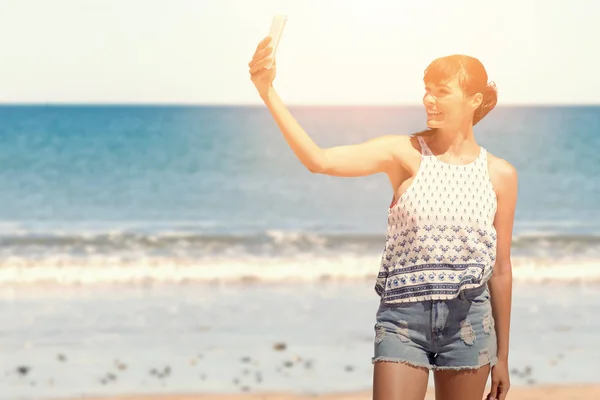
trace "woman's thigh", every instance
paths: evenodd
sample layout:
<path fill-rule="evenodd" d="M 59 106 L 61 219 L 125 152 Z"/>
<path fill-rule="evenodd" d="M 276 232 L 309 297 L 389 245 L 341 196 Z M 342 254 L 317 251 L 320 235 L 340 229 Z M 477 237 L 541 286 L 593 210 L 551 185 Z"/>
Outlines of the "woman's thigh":
<path fill-rule="evenodd" d="M 491 369 L 489 364 L 478 369 L 456 370 L 435 370 L 434 373 L 436 400 L 481 400 L 483 397 L 487 380 Z"/>
<path fill-rule="evenodd" d="M 422 367 L 417 367 L 401 362 L 378 361 L 374 364 L 373 387 L 373 400 L 423 400 L 425 396 L 427 389 L 429 374 L 429 369 Z"/>

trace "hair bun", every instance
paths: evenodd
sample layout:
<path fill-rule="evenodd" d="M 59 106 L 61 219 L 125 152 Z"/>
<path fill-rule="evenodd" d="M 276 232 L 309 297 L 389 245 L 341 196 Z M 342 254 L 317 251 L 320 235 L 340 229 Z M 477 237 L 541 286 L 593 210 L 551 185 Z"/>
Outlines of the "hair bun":
<path fill-rule="evenodd" d="M 497 88 L 495 82 L 491 81 L 486 85 L 484 96 L 485 95 L 492 94 L 497 94 Z"/>
<path fill-rule="evenodd" d="M 477 123 L 494 108 L 497 102 L 497 90 L 496 86 L 494 82 L 488 83 L 483 91 L 483 100 L 480 106 L 475 110 L 473 118 L 473 126 Z"/>

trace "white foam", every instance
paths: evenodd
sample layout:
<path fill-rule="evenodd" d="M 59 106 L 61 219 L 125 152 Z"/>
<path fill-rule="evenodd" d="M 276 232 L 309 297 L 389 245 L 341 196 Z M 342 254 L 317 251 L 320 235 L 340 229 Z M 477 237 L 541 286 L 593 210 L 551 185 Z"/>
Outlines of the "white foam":
<path fill-rule="evenodd" d="M 141 253 L 130 257 L 97 255 L 84 258 L 57 256 L 36 260 L 13 256 L 5 258 L 0 265 L 0 285 L 50 283 L 69 285 L 74 284 L 117 284 L 157 282 L 210 282 L 233 283 L 258 281 L 263 282 L 307 282 L 323 280 L 354 280 L 375 279 L 378 271 L 380 254 L 360 256 L 351 255 L 333 256 L 282 257 L 272 258 L 260 257 L 193 259 L 185 257 L 177 258 L 146 257 Z M 574 282 L 600 282 L 600 259 L 552 261 L 542 259 L 516 258 L 513 262 L 513 277 L 514 281 L 535 282 L 553 281 Z"/>
<path fill-rule="evenodd" d="M 288 259 L 284 258 L 275 259 L 247 258 L 238 260 L 224 259 L 215 259 L 203 261 L 170 258 L 166 259 L 153 258 L 130 260 L 123 260 L 116 257 L 91 257 L 83 264 L 74 259 L 64 259 L 46 260 L 42 263 L 17 259 L 6 260 L 0 270 L 0 284 L 51 282 L 66 284 L 121 283 L 135 283 L 149 280 L 163 282 L 202 281 L 215 281 L 230 282 L 256 280 L 269 282 L 294 280 L 305 281 L 319 280 L 327 277 L 342 279 L 361 279 L 376 274 L 376 257 L 357 258 L 353 257 L 337 257 L 333 260 L 321 257 L 317 258 Z"/>
<path fill-rule="evenodd" d="M 305 241 L 311 244 L 316 245 L 325 245 L 327 241 L 327 237 L 321 234 L 304 232 L 299 231 L 295 232 L 291 231 L 267 230 L 264 235 L 271 239 L 272 239 L 275 244 L 293 244 L 301 241 Z"/>
<path fill-rule="evenodd" d="M 574 260 L 570 259 L 560 260 L 553 260 L 523 257 L 512 260 L 513 268 L 513 278 L 518 281 L 525 281 L 538 282 L 549 281 L 575 281 L 579 282 L 592 281 L 596 282 L 600 280 L 600 259 L 582 259 Z"/>

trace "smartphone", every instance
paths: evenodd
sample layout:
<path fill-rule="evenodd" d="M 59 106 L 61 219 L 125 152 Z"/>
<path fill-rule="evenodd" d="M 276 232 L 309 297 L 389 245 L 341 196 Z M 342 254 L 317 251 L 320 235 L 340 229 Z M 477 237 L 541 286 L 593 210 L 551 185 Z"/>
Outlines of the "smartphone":
<path fill-rule="evenodd" d="M 284 14 L 278 14 L 273 17 L 271 25 L 268 36 L 272 37 L 272 40 L 270 44 L 273 48 L 273 51 L 271 56 L 274 60 L 276 51 L 281 39 L 282 33 L 286 24 L 288 17 Z M 272 66 L 273 62 L 271 62 L 265 67 L 269 70 Z"/>

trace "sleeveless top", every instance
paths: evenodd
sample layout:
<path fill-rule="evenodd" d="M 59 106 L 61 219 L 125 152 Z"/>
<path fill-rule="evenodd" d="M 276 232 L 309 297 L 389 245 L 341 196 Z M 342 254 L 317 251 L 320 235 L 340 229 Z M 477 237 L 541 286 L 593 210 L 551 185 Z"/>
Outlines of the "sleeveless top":
<path fill-rule="evenodd" d="M 497 199 L 489 176 L 487 162 L 487 152 L 482 146 L 477 160 L 465 165 L 455 165 L 442 162 L 430 151 L 422 137 L 417 135 L 421 148 L 421 162 L 415 177 L 403 194 L 388 208 L 388 225 L 385 245 L 374 289 L 384 303 L 399 303 L 428 300 L 446 300 L 458 297 L 463 290 L 484 285 L 491 277 L 496 255 L 496 231 L 493 223 L 497 207 Z"/>

